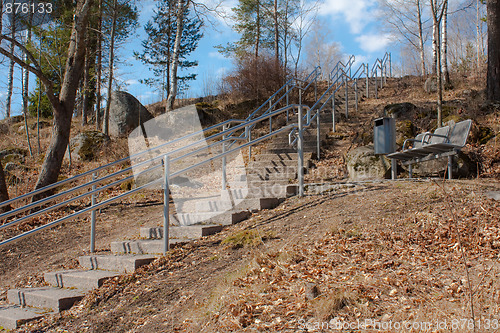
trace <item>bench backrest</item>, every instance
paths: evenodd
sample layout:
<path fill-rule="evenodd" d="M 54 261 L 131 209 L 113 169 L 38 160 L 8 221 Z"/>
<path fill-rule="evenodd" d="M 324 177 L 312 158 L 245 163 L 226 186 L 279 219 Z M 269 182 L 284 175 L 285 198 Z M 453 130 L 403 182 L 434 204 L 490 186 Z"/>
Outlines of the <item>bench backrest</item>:
<path fill-rule="evenodd" d="M 440 135 L 438 136 L 430 136 L 430 139 L 429 139 L 427 144 L 446 143 L 448 143 L 448 136 L 450 132 L 450 126 L 445 126 L 443 127 L 437 128 L 434 132 L 435 135 Z"/>
<path fill-rule="evenodd" d="M 471 129 L 472 121 L 473 120 L 469 119 L 455 124 L 453 128 L 452 127 L 451 132 L 449 136 L 449 143 L 453 145 L 461 147 L 465 146 L 467 138 Z"/>
<path fill-rule="evenodd" d="M 426 133 L 420 133 L 415 137 L 415 141 L 413 143 L 413 148 L 421 148 L 423 144 L 422 145 L 422 141 Z"/>

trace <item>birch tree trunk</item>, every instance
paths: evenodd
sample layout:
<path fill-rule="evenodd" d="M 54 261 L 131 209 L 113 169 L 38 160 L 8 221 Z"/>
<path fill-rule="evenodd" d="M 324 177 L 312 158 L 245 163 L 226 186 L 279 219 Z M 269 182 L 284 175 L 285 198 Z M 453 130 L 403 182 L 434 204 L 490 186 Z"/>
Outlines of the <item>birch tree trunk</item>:
<path fill-rule="evenodd" d="M 424 39 L 423 29 L 422 18 L 422 12 L 421 1 L 417 0 L 416 4 L 417 6 L 418 30 L 419 30 L 418 34 L 419 38 L 419 49 L 421 61 L 421 74 L 423 78 L 426 74 L 425 56 Z"/>
<path fill-rule="evenodd" d="M 447 35 L 447 28 L 448 6 L 448 1 L 443 2 L 443 12 L 441 24 L 441 57 L 442 69 L 444 80 L 445 87 L 451 84 L 450 76 L 448 68 L 447 53 L 448 40 Z"/>
<path fill-rule="evenodd" d="M 176 98 L 177 92 L 177 72 L 178 68 L 179 60 L 180 47 L 183 29 L 183 24 L 184 14 L 185 10 L 189 4 L 189 0 L 187 0 L 184 4 L 184 0 L 178 0 L 177 6 L 176 21 L 176 34 L 170 69 L 171 72 L 170 77 L 170 88 L 169 93 L 167 98 L 166 109 L 167 112 L 173 110 L 174 104 Z"/>
<path fill-rule="evenodd" d="M 96 130 L 101 130 L 101 113 L 100 115 L 101 107 L 101 96 L 102 74 L 102 32 L 103 10 L 102 1 L 104 0 L 99 0 L 98 7 L 99 15 L 98 22 L 97 45 L 97 66 L 96 73 L 96 103 L 95 110 Z"/>

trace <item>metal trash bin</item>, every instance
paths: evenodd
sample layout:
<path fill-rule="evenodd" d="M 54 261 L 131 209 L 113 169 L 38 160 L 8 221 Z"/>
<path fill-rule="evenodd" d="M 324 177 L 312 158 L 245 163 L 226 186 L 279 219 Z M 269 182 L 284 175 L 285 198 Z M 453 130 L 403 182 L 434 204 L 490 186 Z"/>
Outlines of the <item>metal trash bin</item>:
<path fill-rule="evenodd" d="M 386 117 L 375 119 L 374 134 L 374 151 L 376 155 L 383 155 L 395 152 L 396 148 L 396 139 L 395 118 Z"/>

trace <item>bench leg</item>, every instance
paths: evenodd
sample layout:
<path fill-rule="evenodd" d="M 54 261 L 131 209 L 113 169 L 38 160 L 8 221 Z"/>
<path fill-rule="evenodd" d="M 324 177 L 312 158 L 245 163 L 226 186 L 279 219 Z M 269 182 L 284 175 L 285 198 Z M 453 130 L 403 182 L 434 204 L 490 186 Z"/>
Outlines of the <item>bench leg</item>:
<path fill-rule="evenodd" d="M 412 164 L 409 164 L 409 178 L 411 179 L 413 177 L 412 170 Z"/>
<path fill-rule="evenodd" d="M 397 163 L 396 159 L 391 159 L 391 176 L 392 180 L 395 180 L 397 177 Z"/>
<path fill-rule="evenodd" d="M 451 180 L 452 178 L 453 159 L 453 156 L 451 155 L 449 156 L 448 157 L 448 179 Z"/>

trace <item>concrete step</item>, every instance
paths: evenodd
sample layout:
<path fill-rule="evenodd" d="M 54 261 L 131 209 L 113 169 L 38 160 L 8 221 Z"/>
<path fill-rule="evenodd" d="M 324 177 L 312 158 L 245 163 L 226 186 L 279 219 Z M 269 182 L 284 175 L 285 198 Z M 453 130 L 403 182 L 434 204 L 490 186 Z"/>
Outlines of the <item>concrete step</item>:
<path fill-rule="evenodd" d="M 79 262 L 80 266 L 93 270 L 106 270 L 127 273 L 133 272 L 138 268 L 142 266 L 150 263 L 156 259 L 156 256 L 146 255 L 92 255 L 90 256 L 83 256 L 79 257 Z"/>
<path fill-rule="evenodd" d="M 12 289 L 7 291 L 7 298 L 10 303 L 22 306 L 37 307 L 35 308 L 46 309 L 52 311 L 61 311 L 66 310 L 72 307 L 74 303 L 75 303 L 82 299 L 84 295 L 82 291 L 75 289 L 64 289 L 52 287 L 42 287 L 38 288 L 28 288 Z"/>
<path fill-rule="evenodd" d="M 266 149 L 291 149 L 289 148 L 296 150 L 294 147 L 298 144 L 296 142 L 294 145 L 290 145 L 287 140 L 287 142 L 286 143 L 282 142 L 273 142 L 266 146 Z M 312 148 L 316 149 L 317 145 L 316 142 L 304 142 L 303 144 L 303 148 L 306 149 Z"/>
<path fill-rule="evenodd" d="M 121 273 L 101 270 L 65 270 L 63 271 L 47 272 L 44 274 L 44 278 L 47 283 L 53 286 L 61 288 L 77 288 L 81 290 L 91 290 L 100 287 L 105 280 L 118 276 Z"/>
<path fill-rule="evenodd" d="M 289 148 L 270 148 L 263 150 L 267 153 L 282 154 L 287 154 L 292 153 L 297 151 L 296 148 L 291 147 Z M 316 151 L 317 147 L 315 146 L 313 147 L 306 147 L 304 148 L 304 152 L 312 153 L 316 153 Z"/>
<path fill-rule="evenodd" d="M 297 160 L 271 160 L 267 161 L 254 161 L 250 163 L 249 168 L 257 168 L 276 167 L 293 167 L 297 168 L 298 164 Z M 312 161 L 308 160 L 304 162 L 304 167 L 308 168 L 311 167 Z"/>
<path fill-rule="evenodd" d="M 163 254 L 163 239 L 159 240 L 129 240 L 113 242 L 111 244 L 111 249 L 112 253 L 117 254 Z M 171 246 L 177 243 L 183 243 L 193 240 L 191 239 L 170 239 L 169 242 L 170 246 Z"/>
<path fill-rule="evenodd" d="M 54 314 L 55 312 L 42 309 L 33 308 L 25 307 L 21 307 L 18 305 L 6 305 L 4 306 L 0 306 L 0 331 L 2 328 L 5 329 L 10 330 L 18 328 L 22 325 L 30 321 L 38 319 L 46 315 L 50 314 Z"/>
<path fill-rule="evenodd" d="M 244 200 L 236 205 L 236 208 L 243 210 L 254 211 L 265 209 L 270 209 L 275 207 L 280 204 L 280 200 L 276 198 L 250 198 Z M 231 200 L 219 200 L 217 201 L 209 201 L 199 202 L 197 206 L 198 211 L 222 211 L 227 210 L 233 208 L 232 203 L 234 202 Z"/>
<path fill-rule="evenodd" d="M 258 182 L 280 180 L 284 180 L 295 179 L 297 176 L 296 168 L 289 167 L 289 169 L 282 172 L 271 172 L 269 173 L 262 169 L 262 174 L 258 174 L 254 173 L 246 175 L 241 175 L 239 180 L 237 179 L 233 182 L 231 184 L 232 187 L 243 187 L 245 182 L 247 182 L 247 186 L 252 186 L 248 183 Z M 241 181 L 242 185 L 239 185 Z"/>
<path fill-rule="evenodd" d="M 298 155 L 295 151 L 291 153 L 275 153 L 277 154 L 265 153 L 259 154 L 255 156 L 255 161 L 271 161 L 288 160 L 292 160 L 297 161 Z M 311 153 L 304 153 L 304 160 L 309 160 L 313 158 Z"/>
<path fill-rule="evenodd" d="M 237 198 L 267 198 L 271 197 L 280 199 L 285 198 L 296 195 L 298 193 L 298 189 L 297 185 L 293 184 L 273 184 L 269 182 L 268 184 L 257 187 L 252 187 L 247 190 L 237 189 L 237 188 L 229 190 L 228 191 L 232 197 Z"/>
<path fill-rule="evenodd" d="M 174 225 L 183 226 L 187 226 L 195 224 L 207 224 L 230 225 L 235 224 L 244 220 L 248 218 L 252 214 L 248 211 L 244 210 L 239 211 L 209 212 L 198 212 L 182 213 L 171 216 L 171 220 Z"/>
<path fill-rule="evenodd" d="M 170 238 L 181 239 L 190 239 L 199 238 L 210 235 L 215 234 L 223 230 L 223 226 L 219 225 L 195 225 L 191 226 L 169 226 L 169 234 Z M 140 238 L 151 239 L 163 239 L 163 227 L 144 227 L 140 228 Z"/>

